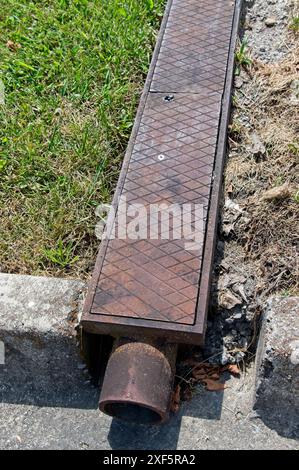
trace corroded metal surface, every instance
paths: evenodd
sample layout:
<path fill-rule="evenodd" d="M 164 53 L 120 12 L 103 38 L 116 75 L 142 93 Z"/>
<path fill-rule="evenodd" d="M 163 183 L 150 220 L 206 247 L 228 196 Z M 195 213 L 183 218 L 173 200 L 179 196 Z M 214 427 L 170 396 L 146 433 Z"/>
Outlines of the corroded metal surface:
<path fill-rule="evenodd" d="M 147 206 L 151 204 L 202 204 L 204 208 L 202 228 L 205 232 L 205 227 L 213 169 L 220 108 L 220 94 L 214 94 L 204 97 L 200 95 L 175 95 L 172 101 L 164 101 L 165 94 L 150 94 L 144 110 L 122 193 L 126 198 L 128 204 L 138 203 Z M 194 324 L 195 311 L 202 255 L 202 246 L 198 250 L 186 251 L 185 246 L 186 240 L 154 240 L 149 238 L 145 240 L 127 240 L 114 239 L 109 241 L 92 309 L 93 313 L 107 314 L 189 324 Z M 148 235 L 157 228 L 157 236 L 161 237 L 161 225 L 148 227 Z M 159 160 L 161 153 L 164 158 Z"/>
<path fill-rule="evenodd" d="M 235 1 L 231 0 L 173 0 L 152 80 L 150 91 L 191 92 L 196 93 L 203 92 L 207 94 L 215 91 L 222 94 L 227 70 L 227 61 L 230 45 L 232 26 L 234 14 Z"/>
<path fill-rule="evenodd" d="M 156 424 L 167 421 L 169 413 L 174 378 L 177 349 L 176 344 L 160 346 L 148 343 L 143 340 L 135 341 L 121 339 L 116 342 L 108 363 L 101 392 L 99 407 L 103 412 L 122 420 L 147 424 Z"/>
<path fill-rule="evenodd" d="M 114 200 L 116 210 L 122 196 L 128 205 L 141 204 L 147 208 L 153 204 L 181 205 L 190 203 L 203 205 L 201 232 L 201 241 L 196 250 L 186 250 L 185 239 L 164 239 L 157 223 L 156 236 L 152 237 L 153 224 L 149 227 L 148 215 L 144 216 L 147 233 L 146 239 L 115 238 L 102 243 L 90 289 L 87 298 L 82 324 L 86 330 L 97 333 L 117 335 L 151 334 L 163 337 L 170 341 L 198 343 L 203 341 L 206 319 L 222 169 L 225 151 L 234 58 L 234 48 L 237 32 L 240 8 L 240 2 L 228 0 L 173 0 L 168 3 L 160 34 L 121 173 Z M 123 230 L 122 223 L 117 216 L 112 225 L 117 235 Z M 185 227 L 182 219 L 180 230 Z"/>

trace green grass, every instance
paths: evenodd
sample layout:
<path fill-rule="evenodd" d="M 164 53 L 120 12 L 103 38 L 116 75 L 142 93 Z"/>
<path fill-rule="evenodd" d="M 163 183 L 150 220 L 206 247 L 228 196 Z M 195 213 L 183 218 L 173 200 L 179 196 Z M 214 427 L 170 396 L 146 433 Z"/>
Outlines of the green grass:
<path fill-rule="evenodd" d="M 298 33 L 299 31 L 299 16 L 294 16 L 291 21 L 289 25 L 290 30 L 291 30 L 296 33 Z"/>
<path fill-rule="evenodd" d="M 247 52 L 248 47 L 246 39 L 243 39 L 240 45 L 235 54 L 236 68 L 236 75 L 240 75 L 241 68 L 248 68 L 252 63 L 252 61 Z"/>
<path fill-rule="evenodd" d="M 93 265 L 98 242 L 94 235 L 96 220 L 94 210 L 99 203 L 110 201 L 133 123 L 140 94 L 145 79 L 164 8 L 165 0 L 6 0 L 0 3 L 0 95 L 4 84 L 4 99 L 0 97 L 0 206 L 1 218 L 0 241 L 0 271 L 36 274 L 86 275 Z"/>

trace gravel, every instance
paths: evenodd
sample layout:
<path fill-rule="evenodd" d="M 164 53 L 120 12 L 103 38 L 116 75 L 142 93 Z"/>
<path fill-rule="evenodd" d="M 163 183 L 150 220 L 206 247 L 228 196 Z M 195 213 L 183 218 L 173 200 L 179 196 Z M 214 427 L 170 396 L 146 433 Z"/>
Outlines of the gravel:
<path fill-rule="evenodd" d="M 254 335 L 258 314 L 262 309 L 267 298 L 259 298 L 256 294 L 259 277 L 253 264 L 248 258 L 240 240 L 236 240 L 235 230 L 238 226 L 238 234 L 243 231 L 239 227 L 248 225 L 248 216 L 245 209 L 239 206 L 237 201 L 225 200 L 223 205 L 219 227 L 218 240 L 212 284 L 212 305 L 209 317 L 204 355 L 210 362 L 224 364 L 241 362 L 254 356 L 256 339 Z M 266 63 L 276 63 L 285 58 L 290 50 L 288 26 L 294 9 L 293 1 L 279 0 L 258 0 L 254 1 L 244 1 L 243 33 L 248 45 L 248 52 L 254 61 Z M 244 113 L 239 113 L 238 120 L 244 127 L 252 133 L 252 147 L 251 152 L 256 160 L 263 157 L 265 150 L 264 146 L 256 132 L 252 132 L 250 118 L 246 114 L 246 101 L 250 102 L 255 97 L 250 95 L 251 88 L 246 86 L 251 79 L 248 74 L 241 72 L 240 76 L 236 77 L 236 88 L 238 93 L 243 92 Z M 234 148 L 229 151 L 234 153 Z"/>
<path fill-rule="evenodd" d="M 259 60 L 265 63 L 272 63 L 280 61 L 285 57 L 289 50 L 288 30 L 289 18 L 294 7 L 292 2 L 285 0 L 255 0 L 254 2 L 244 1 L 248 9 L 246 17 L 245 30 L 245 37 L 254 57 Z"/>

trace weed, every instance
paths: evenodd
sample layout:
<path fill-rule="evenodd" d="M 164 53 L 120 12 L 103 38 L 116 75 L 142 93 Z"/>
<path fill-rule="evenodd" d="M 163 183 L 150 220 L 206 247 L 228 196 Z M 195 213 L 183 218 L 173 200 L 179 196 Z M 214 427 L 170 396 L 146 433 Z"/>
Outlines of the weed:
<path fill-rule="evenodd" d="M 244 128 L 240 122 L 236 119 L 230 124 L 229 129 L 229 135 L 232 140 L 238 142 L 242 136 L 244 132 Z"/>
<path fill-rule="evenodd" d="M 44 249 L 43 253 L 46 260 L 50 262 L 63 268 L 70 266 L 75 263 L 79 260 L 79 256 L 73 256 L 74 250 L 74 246 L 72 242 L 64 244 L 62 240 L 58 240 L 57 245 L 55 248 L 48 249 Z"/>
<path fill-rule="evenodd" d="M 289 144 L 288 143 L 288 147 L 292 155 L 297 156 L 299 155 L 299 147 L 298 143 L 294 142 Z"/>
<path fill-rule="evenodd" d="M 247 40 L 243 39 L 238 50 L 237 50 L 235 54 L 236 68 L 236 75 L 240 75 L 241 68 L 245 68 L 245 69 L 252 64 L 252 60 L 247 53 L 247 47 L 248 49 Z"/>
<path fill-rule="evenodd" d="M 299 32 L 299 16 L 294 16 L 291 21 L 289 25 L 289 29 L 294 32 L 297 33 Z"/>

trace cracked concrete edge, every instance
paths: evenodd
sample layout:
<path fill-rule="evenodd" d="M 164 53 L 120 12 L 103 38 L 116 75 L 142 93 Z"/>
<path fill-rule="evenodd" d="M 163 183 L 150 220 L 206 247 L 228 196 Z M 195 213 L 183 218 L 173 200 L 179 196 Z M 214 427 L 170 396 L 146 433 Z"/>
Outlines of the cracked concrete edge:
<path fill-rule="evenodd" d="M 175 416 L 166 427 L 143 428 L 123 425 L 97 412 L 98 388 L 91 386 L 85 365 L 79 358 L 74 326 L 86 286 L 82 281 L 0 274 L 0 339 L 5 335 L 9 342 L 6 365 L 0 367 L 0 448 L 76 448 L 113 449 L 152 448 L 158 449 L 175 448 L 181 449 L 232 448 L 267 448 L 298 449 L 298 444 L 289 433 L 289 429 L 282 426 L 279 420 L 272 421 L 272 411 L 266 411 L 260 417 L 252 414 L 253 372 L 252 367 L 239 379 L 230 378 L 230 385 L 223 393 L 207 392 L 200 386 L 197 390 L 197 397 L 182 406 L 179 416 Z"/>
<path fill-rule="evenodd" d="M 17 338 L 27 340 L 37 340 L 39 337 L 42 341 L 54 336 L 64 337 L 69 339 L 76 336 L 75 326 L 78 324 L 80 312 L 82 310 L 83 296 L 86 288 L 86 284 L 79 280 L 75 280 L 0 273 L 0 340 L 17 346 L 19 342 Z"/>
<path fill-rule="evenodd" d="M 277 297 L 269 298 L 262 314 L 261 323 L 261 327 L 256 355 L 256 373 L 257 377 L 256 386 L 258 388 L 262 379 L 261 372 L 266 366 L 266 364 L 273 364 L 272 373 L 279 362 L 284 362 L 284 374 L 297 380 L 295 385 L 290 381 L 289 386 L 296 385 L 298 380 L 298 376 L 299 356 L 298 352 L 299 348 L 299 297 Z M 269 375 L 272 372 L 268 371 Z M 278 390 L 281 390 L 279 385 Z"/>
<path fill-rule="evenodd" d="M 261 328 L 256 355 L 255 372 L 255 388 L 253 400 L 253 408 L 268 426 L 278 430 L 286 437 L 299 437 L 299 297 L 271 297 L 266 304 L 261 319 Z"/>
<path fill-rule="evenodd" d="M 26 406 L 85 409 L 91 406 L 97 407 L 95 397 L 97 393 L 97 388 L 91 386 L 89 375 L 79 347 L 79 338 L 77 334 L 78 317 L 85 289 L 85 283 L 79 280 L 71 280 L 54 278 L 0 274 L 0 339 L 4 344 L 4 355 L 0 368 L 0 402 L 1 408 L 11 405 L 18 406 Z"/>

